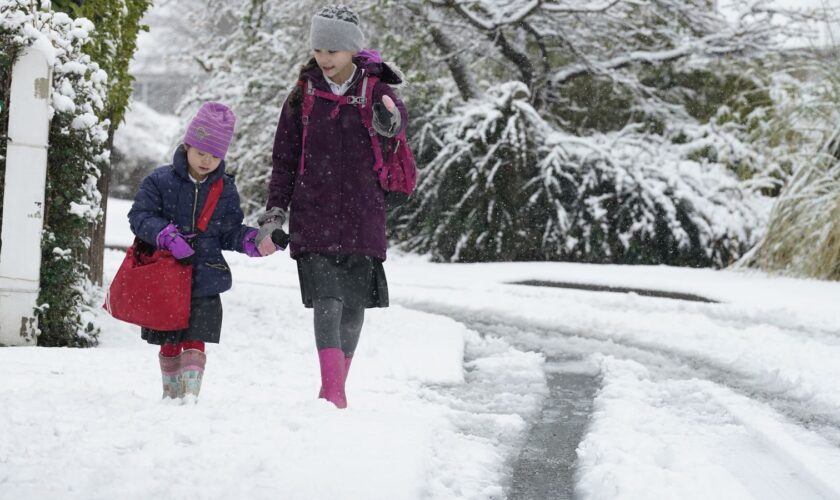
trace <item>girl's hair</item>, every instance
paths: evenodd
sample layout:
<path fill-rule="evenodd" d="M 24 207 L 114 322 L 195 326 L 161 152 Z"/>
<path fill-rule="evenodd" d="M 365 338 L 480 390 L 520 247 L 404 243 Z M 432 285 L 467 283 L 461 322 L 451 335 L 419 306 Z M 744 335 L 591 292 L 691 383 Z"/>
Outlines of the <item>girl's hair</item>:
<path fill-rule="evenodd" d="M 301 83 L 306 73 L 317 67 L 317 63 L 314 57 L 304 64 L 303 64 L 300 70 L 297 82 L 289 97 L 289 103 L 292 110 L 297 111 L 301 106 L 303 98 L 303 87 Z"/>

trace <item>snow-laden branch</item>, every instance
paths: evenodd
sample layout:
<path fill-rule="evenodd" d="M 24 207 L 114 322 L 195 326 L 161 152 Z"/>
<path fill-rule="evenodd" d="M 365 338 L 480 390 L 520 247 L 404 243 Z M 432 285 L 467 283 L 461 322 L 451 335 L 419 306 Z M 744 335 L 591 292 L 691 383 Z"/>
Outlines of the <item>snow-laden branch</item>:
<path fill-rule="evenodd" d="M 633 51 L 600 63 L 580 64 L 559 71 L 552 76 L 551 81 L 555 84 L 562 83 L 582 74 L 594 72 L 607 73 L 612 70 L 620 69 L 636 63 L 654 64 L 670 62 L 696 54 L 710 54 L 719 55 L 740 51 L 743 47 L 737 45 L 717 46 L 712 42 L 726 40 L 726 36 L 718 35 L 713 35 L 699 40 L 689 42 L 682 46 L 667 50 L 653 51 Z"/>
<path fill-rule="evenodd" d="M 556 14 L 591 14 L 604 13 L 621 2 L 643 6 L 644 2 L 624 0 L 610 0 L 598 5 L 582 7 L 575 7 L 542 0 L 529 0 L 511 12 L 504 10 L 494 9 L 494 2 L 489 2 L 454 0 L 432 0 L 430 5 L 455 9 L 473 25 L 484 30 L 493 30 L 506 26 L 517 25 L 540 11 Z M 479 16 L 478 12 L 495 12 L 491 21 Z"/>
<path fill-rule="evenodd" d="M 541 3 L 540 8 L 545 11 L 554 13 L 571 14 L 593 14 L 605 12 L 624 0 L 612 0 L 599 5 L 584 7 L 570 7 L 562 5 L 558 5 L 551 3 Z M 641 5 L 645 2 L 626 2 Z"/>

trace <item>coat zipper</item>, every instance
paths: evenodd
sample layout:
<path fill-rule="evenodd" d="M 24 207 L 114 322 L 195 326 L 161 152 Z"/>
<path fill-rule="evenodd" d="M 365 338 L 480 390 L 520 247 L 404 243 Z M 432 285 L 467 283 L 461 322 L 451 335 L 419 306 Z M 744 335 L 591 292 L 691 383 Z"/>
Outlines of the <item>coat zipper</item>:
<path fill-rule="evenodd" d="M 196 229 L 196 213 L 198 198 L 199 191 L 199 187 L 197 183 L 193 185 L 195 189 L 194 192 L 194 202 L 192 216 L 192 228 L 191 232 L 195 233 Z"/>

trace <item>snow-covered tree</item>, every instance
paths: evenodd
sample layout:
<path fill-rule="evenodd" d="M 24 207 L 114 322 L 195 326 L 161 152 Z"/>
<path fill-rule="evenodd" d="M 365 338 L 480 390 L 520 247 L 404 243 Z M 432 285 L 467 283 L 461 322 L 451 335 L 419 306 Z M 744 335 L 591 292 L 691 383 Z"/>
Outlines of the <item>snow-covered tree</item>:
<path fill-rule="evenodd" d="M 370 44 L 401 65 L 410 82 L 401 94 L 409 102 L 412 118 L 410 132 L 421 167 L 419 188 L 411 203 L 396 212 L 391 234 L 408 249 L 429 252 L 440 260 L 561 259 L 600 262 L 636 262 L 726 266 L 757 240 L 767 213 L 758 193 L 776 194 L 789 174 L 790 164 L 772 160 L 779 145 L 763 139 L 762 128 L 774 115 L 772 64 L 786 39 L 799 33 L 812 12 L 783 12 L 764 0 L 731 0 L 723 13 L 712 0 L 556 0 L 370 0 L 353 4 L 361 13 Z M 201 100 L 222 99 L 236 110 L 241 120 L 229 158 L 237 172 L 247 213 L 261 210 L 270 173 L 270 153 L 276 117 L 300 64 L 309 57 L 308 20 L 322 2 L 204 1 L 203 5 L 233 23 L 208 25 L 197 38 L 197 59 L 207 73 L 183 114 L 188 114 Z"/>
<path fill-rule="evenodd" d="M 754 131 L 774 112 L 769 92 L 771 79 L 761 63 L 779 58 L 782 42 L 799 31 L 809 13 L 781 12 L 766 2 L 731 2 L 726 13 L 716 10 L 715 2 L 662 0 L 648 1 L 461 1 L 444 0 L 427 2 L 399 2 L 416 17 L 448 65 L 464 105 L 426 109 L 419 155 L 424 161 L 416 202 L 401 209 L 395 233 L 408 249 L 430 252 L 439 260 L 567 259 L 585 261 L 723 266 L 729 264 L 757 240 L 765 217 L 755 190 L 775 191 L 788 172 L 780 172 Z M 507 97 L 505 89 L 519 88 L 520 99 Z M 535 119 L 524 119 L 526 103 Z"/>
<path fill-rule="evenodd" d="M 97 186 L 101 166 L 108 162 L 105 147 L 109 122 L 97 118 L 105 105 L 107 75 L 82 49 L 91 39 L 94 24 L 83 18 L 73 20 L 68 15 L 50 10 L 49 2 L 26 2 L 18 0 L 0 0 L 0 42 L 4 56 L 0 63 L 0 72 L 4 77 L 3 100 L 7 101 L 8 75 L 13 62 L 24 48 L 36 42 L 53 50 L 53 77 L 52 116 L 49 139 L 47 187 L 42 250 L 41 285 L 38 314 L 40 333 L 38 339 L 39 345 L 64 346 L 83 346 L 95 344 L 97 332 L 91 321 L 89 309 L 92 305 L 89 293 L 92 288 L 83 259 L 91 240 L 86 236 L 88 228 L 101 220 L 100 195 Z M 0 160 L 0 197 L 5 169 L 4 153 L 6 144 L 3 139 Z M 8 115 L 3 113 L 0 132 L 5 132 Z"/>
<path fill-rule="evenodd" d="M 692 147 L 660 137 L 657 141 L 633 124 L 620 131 L 579 137 L 563 132 L 544 120 L 529 101 L 528 89 L 521 81 L 493 87 L 483 99 L 475 99 L 439 114 L 440 118 L 426 125 L 420 136 L 422 150 L 431 141 L 437 154 L 425 165 L 416 203 L 403 213 L 400 222 L 406 248 L 430 252 L 437 260 L 573 260 L 589 262 L 656 263 L 724 266 L 742 253 L 750 239 L 749 228 L 761 226 L 754 207 L 755 197 L 745 192 L 723 164 L 691 159 Z"/>
<path fill-rule="evenodd" d="M 184 131 L 184 125 L 180 119 L 172 115 L 158 113 L 142 102 L 134 101 L 130 105 L 124 122 L 115 133 L 111 157 L 112 169 L 112 180 L 109 191 L 111 197 L 126 199 L 133 199 L 142 180 L 157 167 L 171 161 L 172 152 L 179 137 Z"/>

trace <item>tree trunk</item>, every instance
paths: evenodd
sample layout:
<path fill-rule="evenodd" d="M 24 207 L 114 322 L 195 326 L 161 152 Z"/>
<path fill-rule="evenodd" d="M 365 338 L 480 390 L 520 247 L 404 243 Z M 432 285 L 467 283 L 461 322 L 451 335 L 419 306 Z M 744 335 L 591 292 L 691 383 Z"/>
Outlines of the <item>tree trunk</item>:
<path fill-rule="evenodd" d="M 504 32 L 500 28 L 495 31 L 487 34 L 500 50 L 503 56 L 514 64 L 520 72 L 522 78 L 522 82 L 530 89 L 533 85 L 534 79 L 534 66 L 528 54 L 514 46 L 508 39 Z"/>
<path fill-rule="evenodd" d="M 103 216 L 102 222 L 90 228 L 89 232 L 90 244 L 86 258 L 86 263 L 89 268 L 88 275 L 90 280 L 94 283 L 101 286 L 103 283 L 104 261 L 105 237 L 105 217 L 107 217 L 107 205 L 111 174 L 111 168 L 110 163 L 102 167 L 97 186 L 102 198 L 101 205 Z M 112 123 L 109 129 L 109 134 L 107 144 L 107 148 L 109 151 L 113 150 L 114 135 L 116 128 L 111 117 Z"/>
<path fill-rule="evenodd" d="M 508 39 L 501 26 L 493 26 L 482 22 L 471 16 L 465 8 L 463 4 L 451 0 L 446 2 L 446 6 L 454 9 L 456 13 L 486 35 L 500 51 L 505 58 L 514 64 L 521 74 L 521 80 L 529 89 L 533 86 L 535 72 L 533 63 L 528 53 L 523 49 L 519 49 L 512 43 Z"/>
<path fill-rule="evenodd" d="M 461 56 L 457 51 L 458 49 L 446 33 L 436 26 L 430 26 L 429 31 L 435 44 L 443 55 L 461 96 L 464 101 L 468 101 L 478 96 L 478 88 L 469 69 Z"/>

